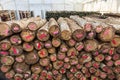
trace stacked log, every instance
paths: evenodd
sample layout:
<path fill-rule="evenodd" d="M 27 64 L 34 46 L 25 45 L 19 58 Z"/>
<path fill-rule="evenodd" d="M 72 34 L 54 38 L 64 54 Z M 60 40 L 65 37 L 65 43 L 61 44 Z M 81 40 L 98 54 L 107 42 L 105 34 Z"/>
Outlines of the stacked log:
<path fill-rule="evenodd" d="M 114 27 L 114 25 L 109 25 L 104 22 L 105 21 L 100 21 L 104 24 L 101 24 L 99 20 L 93 21 L 95 20 L 91 19 L 92 21 L 76 16 L 72 16 L 69 18 L 65 18 L 61 17 L 57 20 L 56 21 L 53 17 L 48 21 L 38 18 L 34 18 L 26 19 L 18 21 L 7 22 L 5 23 L 1 22 L 0 33 L 0 65 L 1 63 L 0 70 L 6 75 L 4 76 L 10 80 L 119 80 L 120 78 L 120 74 L 119 76 L 120 70 L 120 35 L 118 32 L 118 28 Z"/>

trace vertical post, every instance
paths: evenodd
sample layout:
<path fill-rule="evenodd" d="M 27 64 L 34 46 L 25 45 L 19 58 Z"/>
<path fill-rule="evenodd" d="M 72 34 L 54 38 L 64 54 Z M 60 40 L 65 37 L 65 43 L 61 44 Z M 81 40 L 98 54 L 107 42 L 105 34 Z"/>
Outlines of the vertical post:
<path fill-rule="evenodd" d="M 16 1 L 14 0 L 14 2 L 16 10 L 16 19 L 19 20 L 20 20 L 19 10 L 18 12 Z"/>

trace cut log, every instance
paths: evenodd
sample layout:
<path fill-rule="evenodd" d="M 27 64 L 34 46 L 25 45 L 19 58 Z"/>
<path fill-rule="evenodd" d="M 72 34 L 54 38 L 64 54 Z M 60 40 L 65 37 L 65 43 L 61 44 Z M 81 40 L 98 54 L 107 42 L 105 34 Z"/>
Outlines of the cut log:
<path fill-rule="evenodd" d="M 63 52 L 63 53 L 68 51 L 68 46 L 64 43 L 63 42 L 60 46 L 60 51 Z"/>
<path fill-rule="evenodd" d="M 11 29 L 13 33 L 18 33 L 22 31 L 22 30 L 19 24 L 15 23 L 12 23 L 11 25 Z"/>
<path fill-rule="evenodd" d="M 58 38 L 53 38 L 52 41 L 52 45 L 55 47 L 59 47 L 61 44 L 61 40 Z"/>
<path fill-rule="evenodd" d="M 48 56 L 48 54 L 47 49 L 44 48 L 42 49 L 39 51 L 38 50 L 38 54 L 40 58 L 44 58 Z"/>
<path fill-rule="evenodd" d="M 11 68 L 11 66 L 7 65 L 2 65 L 0 68 L 0 70 L 4 73 L 8 72 Z"/>
<path fill-rule="evenodd" d="M 56 48 L 54 47 L 52 47 L 48 49 L 48 53 L 51 54 L 57 53 L 56 52 Z"/>
<path fill-rule="evenodd" d="M 72 34 L 68 24 L 67 25 L 67 21 L 65 21 L 65 19 L 61 17 L 60 17 L 57 22 L 58 22 L 59 26 L 60 24 L 61 35 L 61 39 L 65 40 L 69 40 L 71 38 L 71 34 Z"/>
<path fill-rule="evenodd" d="M 42 71 L 42 67 L 38 64 L 33 65 L 31 67 L 31 71 L 36 74 L 38 74 Z"/>
<path fill-rule="evenodd" d="M 25 55 L 23 53 L 22 55 L 18 56 L 15 58 L 16 62 L 20 62 L 20 63 L 24 61 L 25 59 Z"/>
<path fill-rule="evenodd" d="M 43 41 L 47 41 L 48 40 L 50 36 L 48 30 L 48 21 L 45 25 L 40 28 L 37 32 L 37 36 L 38 40 Z"/>
<path fill-rule="evenodd" d="M 25 55 L 26 60 L 25 58 L 26 65 L 27 64 L 31 65 L 37 63 L 39 59 L 39 57 L 37 53 L 35 52 L 37 51 L 32 51 L 34 52 L 31 52 Z"/>
<path fill-rule="evenodd" d="M 107 27 L 105 28 L 104 28 L 102 32 L 101 32 L 99 36 L 100 40 L 105 41 L 105 42 L 110 41 L 114 38 L 115 34 L 115 29 L 112 27 Z"/>
<path fill-rule="evenodd" d="M 27 24 L 28 29 L 34 31 L 38 29 L 44 25 L 47 21 L 44 19 L 39 20 L 41 21 L 37 21 L 29 22 L 28 26 Z"/>
<path fill-rule="evenodd" d="M 20 45 L 22 42 L 22 40 L 20 36 L 18 35 L 14 35 L 10 37 L 10 42 L 14 45 Z"/>
<path fill-rule="evenodd" d="M 44 66 L 48 66 L 50 63 L 50 62 L 49 58 L 42 58 L 42 60 L 41 58 L 39 62 L 40 64 L 40 65 L 44 67 Z"/>
<path fill-rule="evenodd" d="M 5 65 L 12 65 L 14 62 L 14 58 L 10 56 L 3 56 L 5 57 L 1 57 L 1 63 Z"/>
<path fill-rule="evenodd" d="M 98 47 L 98 42 L 95 40 L 88 40 L 84 42 L 85 47 L 83 48 L 88 52 L 95 51 Z"/>
<path fill-rule="evenodd" d="M 77 42 L 73 39 L 69 39 L 71 40 L 66 41 L 66 43 L 69 47 L 73 47 L 76 43 Z"/>
<path fill-rule="evenodd" d="M 49 26 L 49 33 L 52 35 L 50 36 L 57 37 L 60 35 L 60 28 L 58 24 L 54 18 L 50 18 L 48 26 Z"/>
<path fill-rule="evenodd" d="M 112 48 L 113 47 L 118 47 L 120 44 L 120 37 L 114 37 L 111 41 Z"/>
<path fill-rule="evenodd" d="M 13 78 L 15 74 L 14 70 L 11 70 L 5 74 L 5 77 L 10 80 L 11 79 Z"/>
<path fill-rule="evenodd" d="M 44 47 L 44 43 L 38 40 L 35 40 L 34 42 L 34 46 L 36 50 L 39 50 L 43 48 Z"/>
<path fill-rule="evenodd" d="M 9 49 L 10 49 L 11 45 L 10 41 L 6 39 L 2 41 L 0 41 L 0 50 L 4 50 L 5 51 Z"/>
<path fill-rule="evenodd" d="M 33 50 L 34 48 L 33 44 L 31 43 L 24 42 L 23 45 L 23 47 L 24 51 L 29 52 Z"/>
<path fill-rule="evenodd" d="M 84 44 L 81 42 L 78 43 L 77 44 L 76 42 L 75 47 L 77 51 L 81 51 L 84 47 Z"/>
<path fill-rule="evenodd" d="M 85 38 L 86 34 L 86 33 L 80 26 L 76 24 L 77 23 L 72 20 L 68 18 L 65 18 L 66 22 L 67 21 L 72 32 L 72 36 L 74 40 L 75 39 L 77 41 L 81 41 Z"/>
<path fill-rule="evenodd" d="M 50 48 L 52 48 L 52 43 L 49 39 L 48 41 L 46 41 L 44 45 L 45 45 L 45 47 L 49 49 Z"/>
<path fill-rule="evenodd" d="M 16 62 L 13 67 L 15 68 L 13 68 L 15 72 L 20 73 L 24 73 L 29 70 L 29 66 L 23 62 L 22 63 L 18 63 Z"/>
<path fill-rule="evenodd" d="M 18 46 L 12 45 L 10 49 L 9 50 L 11 56 L 18 56 L 22 54 L 23 52 L 22 46 Z"/>
<path fill-rule="evenodd" d="M 27 29 L 26 29 L 22 30 L 22 31 L 20 35 L 23 41 L 24 40 L 26 42 L 31 42 L 35 37 L 35 32 L 33 32 Z"/>
<path fill-rule="evenodd" d="M 2 23 L 1 21 L 0 26 L 0 40 L 11 35 L 12 35 L 12 32 L 10 28 L 12 26 L 6 23 Z"/>

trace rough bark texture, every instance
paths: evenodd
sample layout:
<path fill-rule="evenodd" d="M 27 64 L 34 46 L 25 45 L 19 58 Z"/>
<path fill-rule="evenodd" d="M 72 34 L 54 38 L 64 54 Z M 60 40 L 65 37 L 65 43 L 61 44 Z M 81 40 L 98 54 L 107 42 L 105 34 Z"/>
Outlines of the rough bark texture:
<path fill-rule="evenodd" d="M 99 19 L 86 17 L 81 18 L 77 16 L 71 16 L 70 18 L 66 18 L 60 17 L 56 22 L 56 20 L 52 18 L 47 22 L 46 20 L 38 18 L 33 18 L 16 21 L 7 22 L 5 23 L 1 22 L 0 33 L 0 69 L 9 80 L 91 80 L 119 80 L 120 78 L 120 40 L 119 28 L 120 22 L 119 24 L 119 19 L 113 19 L 109 18 L 104 20 L 103 19 Z M 114 20 L 113 22 L 110 20 Z"/>

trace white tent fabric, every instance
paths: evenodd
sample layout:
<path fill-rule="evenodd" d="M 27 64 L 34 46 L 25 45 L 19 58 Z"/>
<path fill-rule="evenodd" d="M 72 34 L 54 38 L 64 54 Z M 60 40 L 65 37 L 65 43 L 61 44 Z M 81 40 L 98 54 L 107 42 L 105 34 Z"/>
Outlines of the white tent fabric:
<path fill-rule="evenodd" d="M 40 13 L 41 9 L 43 11 L 52 11 L 50 10 L 55 11 L 61 11 L 65 10 L 70 11 L 97 11 L 102 13 L 106 12 L 104 13 L 108 12 L 109 14 L 109 12 L 116 13 L 120 13 L 120 0 L 56 0 L 58 1 L 54 0 L 0 0 L 1 7 L 0 9 L 9 10 L 33 10 L 36 16 L 38 15 L 42 15 L 40 14 L 41 12 Z"/>

